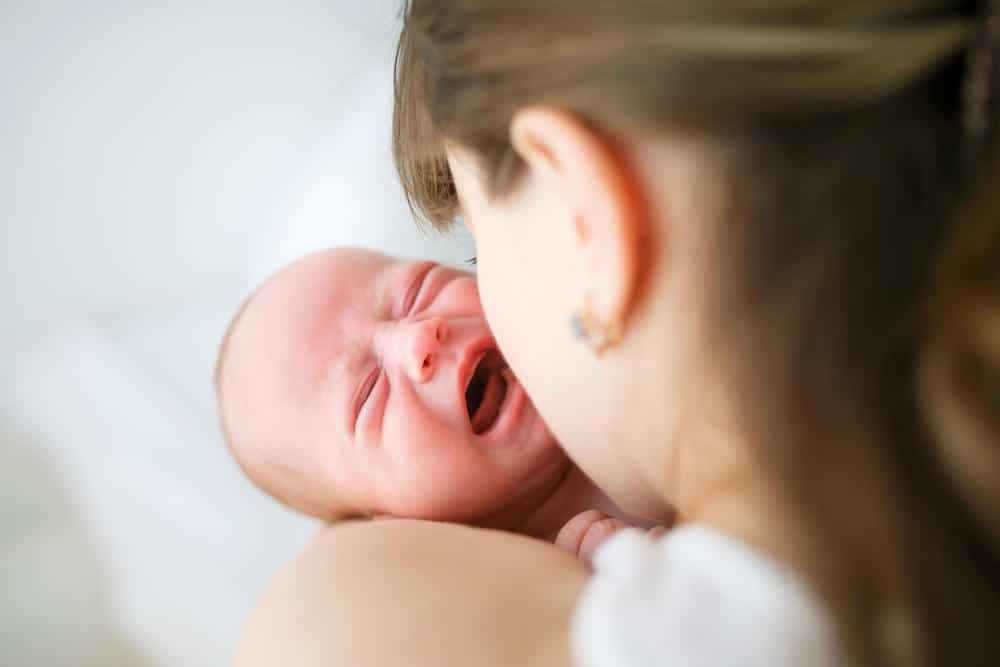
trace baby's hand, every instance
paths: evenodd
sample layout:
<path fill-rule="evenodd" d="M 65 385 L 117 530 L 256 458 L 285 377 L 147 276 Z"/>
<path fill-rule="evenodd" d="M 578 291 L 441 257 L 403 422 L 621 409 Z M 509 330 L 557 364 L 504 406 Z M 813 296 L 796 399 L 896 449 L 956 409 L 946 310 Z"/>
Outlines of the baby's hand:
<path fill-rule="evenodd" d="M 621 530 L 627 528 L 636 527 L 628 522 L 615 518 L 596 510 L 587 510 L 573 517 L 560 529 L 555 541 L 555 545 L 576 556 L 590 567 L 593 554 L 600 545 L 610 537 Z M 667 530 L 661 526 L 655 526 L 647 532 L 652 537 L 658 537 Z"/>

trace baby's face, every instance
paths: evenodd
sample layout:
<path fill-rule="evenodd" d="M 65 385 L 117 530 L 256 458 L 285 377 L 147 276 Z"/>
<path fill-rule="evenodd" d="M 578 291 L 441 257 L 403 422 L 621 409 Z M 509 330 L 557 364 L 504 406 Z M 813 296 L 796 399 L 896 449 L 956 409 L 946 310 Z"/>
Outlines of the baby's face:
<path fill-rule="evenodd" d="M 336 249 L 305 257 L 271 279 L 252 297 L 236 320 L 223 350 L 218 381 L 222 418 L 238 461 L 260 486 L 296 508 L 319 515 L 348 512 L 463 521 L 500 512 L 521 495 L 545 486 L 569 464 L 499 353 L 483 314 L 474 276 L 431 263 L 402 261 L 359 249 Z"/>

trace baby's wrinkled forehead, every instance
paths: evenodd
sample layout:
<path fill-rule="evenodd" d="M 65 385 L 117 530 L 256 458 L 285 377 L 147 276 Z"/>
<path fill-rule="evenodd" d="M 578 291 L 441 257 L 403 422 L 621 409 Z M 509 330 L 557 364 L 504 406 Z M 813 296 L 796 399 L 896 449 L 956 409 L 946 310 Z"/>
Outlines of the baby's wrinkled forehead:
<path fill-rule="evenodd" d="M 242 302 L 229 322 L 221 343 L 217 360 L 215 377 L 217 385 L 224 373 L 233 347 L 232 340 L 249 326 L 249 338 L 255 338 L 262 325 L 273 324 L 291 329 L 307 324 L 308 320 L 337 314 L 344 309 L 355 307 L 360 303 L 370 303 L 375 293 L 382 289 L 390 275 L 407 262 L 375 252 L 358 249 L 333 249 L 310 255 L 291 264 L 267 279 Z"/>

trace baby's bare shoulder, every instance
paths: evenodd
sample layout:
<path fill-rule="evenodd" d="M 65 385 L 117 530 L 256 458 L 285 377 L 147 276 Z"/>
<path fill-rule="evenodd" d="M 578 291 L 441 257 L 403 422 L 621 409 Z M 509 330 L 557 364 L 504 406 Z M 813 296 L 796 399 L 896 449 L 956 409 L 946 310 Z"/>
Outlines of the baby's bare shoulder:
<path fill-rule="evenodd" d="M 456 525 L 406 520 L 350 522 L 324 529 L 274 581 L 259 602 L 246 625 L 237 667 L 262 667 L 271 665 L 368 664 L 398 664 L 400 655 L 409 655 L 408 664 L 472 664 L 485 661 L 494 664 L 555 665 L 569 663 L 567 628 L 573 605 L 587 573 L 575 559 L 540 541 L 512 534 Z"/>

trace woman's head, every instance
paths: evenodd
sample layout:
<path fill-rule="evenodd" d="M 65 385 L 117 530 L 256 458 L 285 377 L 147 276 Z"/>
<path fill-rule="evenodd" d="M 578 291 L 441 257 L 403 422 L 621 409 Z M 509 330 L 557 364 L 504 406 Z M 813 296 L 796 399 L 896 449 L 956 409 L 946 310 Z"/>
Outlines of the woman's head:
<path fill-rule="evenodd" d="M 917 643 L 932 658 L 964 660 L 963 648 L 985 640 L 986 618 L 999 607 L 995 496 L 988 491 L 1000 462 L 990 447 L 989 407 L 981 401 L 998 383 L 984 348 L 994 337 L 957 332 L 936 293 L 948 294 L 957 272 L 940 258 L 980 224 L 985 268 L 961 284 L 962 321 L 991 322 L 996 312 L 997 216 L 990 208 L 979 223 L 959 214 L 963 197 L 962 82 L 968 77 L 963 55 L 975 31 L 969 3 L 932 1 L 604 2 L 416 0 L 408 3 L 398 61 L 395 147 L 401 178 L 413 204 L 435 223 L 445 224 L 460 210 L 477 238 L 483 305 L 500 345 L 555 433 L 582 467 L 627 508 L 652 514 L 668 502 L 694 514 L 702 490 L 759 469 L 813 524 L 856 583 L 840 602 L 871 635 L 861 641 L 879 651 L 878 619 L 892 617 L 923 630 L 945 617 L 956 596 L 973 612 Z M 571 340 L 569 314 L 583 311 L 599 328 L 622 329 L 621 340 L 601 357 Z M 957 415 L 980 414 L 979 439 L 937 426 L 958 384 L 972 396 Z M 936 354 L 945 340 L 963 355 Z M 969 494 L 969 470 L 984 476 Z M 750 446 L 732 446 L 734 428 Z"/>

